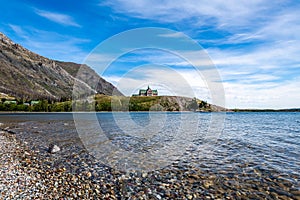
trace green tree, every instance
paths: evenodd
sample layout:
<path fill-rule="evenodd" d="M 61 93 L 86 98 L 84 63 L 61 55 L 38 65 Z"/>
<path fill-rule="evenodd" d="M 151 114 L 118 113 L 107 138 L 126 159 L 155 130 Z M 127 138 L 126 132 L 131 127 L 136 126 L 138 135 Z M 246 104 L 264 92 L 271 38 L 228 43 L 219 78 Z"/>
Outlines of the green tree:
<path fill-rule="evenodd" d="M 205 101 L 201 101 L 199 105 L 199 108 L 207 108 L 207 102 Z"/>
<path fill-rule="evenodd" d="M 2 103 L 0 103 L 0 111 L 6 111 L 6 106 Z"/>
<path fill-rule="evenodd" d="M 63 104 L 64 110 L 66 112 L 72 111 L 72 106 L 71 102 L 68 101 L 63 103 L 64 105 Z"/>
<path fill-rule="evenodd" d="M 46 100 L 41 100 L 43 101 L 39 101 L 39 103 L 33 105 L 33 111 L 39 112 L 40 111 L 48 112 L 48 101 Z"/>

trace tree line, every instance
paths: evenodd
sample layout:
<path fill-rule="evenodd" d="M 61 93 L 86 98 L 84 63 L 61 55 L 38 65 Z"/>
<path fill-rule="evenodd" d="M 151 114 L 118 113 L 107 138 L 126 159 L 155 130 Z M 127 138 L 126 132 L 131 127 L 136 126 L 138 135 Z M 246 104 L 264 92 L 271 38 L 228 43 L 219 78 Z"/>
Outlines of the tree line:
<path fill-rule="evenodd" d="M 73 102 L 70 100 L 61 101 L 57 102 L 46 100 L 39 100 L 33 101 L 27 103 L 19 100 L 10 101 L 2 99 L 0 103 L 0 111 L 13 112 L 21 111 L 30 112 L 62 112 L 81 111 L 141 111 L 180 111 L 181 109 L 178 103 L 165 100 L 166 101 L 157 102 L 157 98 L 133 98 L 128 101 L 127 97 L 120 98 L 114 99 L 106 96 L 106 97 L 96 99 L 95 101 L 90 102 L 86 100 L 76 101 Z M 208 103 L 204 101 L 199 102 L 195 97 L 191 102 L 189 102 L 184 106 L 183 110 L 193 111 L 202 110 L 209 111 L 210 107 Z"/>
<path fill-rule="evenodd" d="M 0 111 L 11 111 L 15 112 L 19 111 L 32 112 L 67 112 L 72 111 L 72 105 L 71 101 L 60 102 L 56 102 L 45 100 L 40 100 L 34 101 L 35 103 L 33 104 L 15 100 L 16 101 L 5 101 L 1 100 L 0 105 Z"/>

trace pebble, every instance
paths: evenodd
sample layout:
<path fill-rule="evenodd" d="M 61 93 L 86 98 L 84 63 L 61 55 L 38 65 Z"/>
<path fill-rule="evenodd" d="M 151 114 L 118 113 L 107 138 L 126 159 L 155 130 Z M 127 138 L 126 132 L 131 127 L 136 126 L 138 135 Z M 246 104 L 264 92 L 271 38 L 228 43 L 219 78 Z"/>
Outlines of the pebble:
<path fill-rule="evenodd" d="M 209 187 L 213 186 L 213 181 L 209 180 L 206 180 L 206 182 L 205 180 L 203 184 L 205 188 L 209 188 Z"/>
<path fill-rule="evenodd" d="M 147 173 L 142 173 L 142 177 L 145 178 L 147 177 Z"/>
<path fill-rule="evenodd" d="M 61 150 L 60 147 L 54 144 L 50 144 L 48 150 L 48 152 L 53 154 L 59 152 Z"/>
<path fill-rule="evenodd" d="M 87 178 L 90 178 L 92 176 L 91 172 L 87 172 L 86 174 Z"/>

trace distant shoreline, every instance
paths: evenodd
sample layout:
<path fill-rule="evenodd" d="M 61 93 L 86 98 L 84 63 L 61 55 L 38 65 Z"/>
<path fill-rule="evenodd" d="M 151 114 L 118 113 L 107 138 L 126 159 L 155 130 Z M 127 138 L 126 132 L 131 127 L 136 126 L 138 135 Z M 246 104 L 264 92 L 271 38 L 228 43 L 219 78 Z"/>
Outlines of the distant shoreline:
<path fill-rule="evenodd" d="M 300 112 L 300 108 L 293 108 L 289 109 L 228 109 L 232 111 L 230 112 Z"/>
<path fill-rule="evenodd" d="M 52 111 L 44 112 L 45 111 L 37 112 L 15 111 L 0 111 L 0 115 L 3 114 L 51 114 L 78 114 L 83 113 L 81 114 L 88 113 L 124 113 L 128 112 L 133 113 L 148 113 L 146 112 L 155 113 L 240 113 L 255 112 L 259 113 L 268 112 L 300 112 L 300 109 L 253 109 L 229 109 L 226 111 L 219 111 L 221 112 L 215 111 L 168 111 L 85 111 L 71 112 L 73 111 L 67 112 L 50 112 Z"/>

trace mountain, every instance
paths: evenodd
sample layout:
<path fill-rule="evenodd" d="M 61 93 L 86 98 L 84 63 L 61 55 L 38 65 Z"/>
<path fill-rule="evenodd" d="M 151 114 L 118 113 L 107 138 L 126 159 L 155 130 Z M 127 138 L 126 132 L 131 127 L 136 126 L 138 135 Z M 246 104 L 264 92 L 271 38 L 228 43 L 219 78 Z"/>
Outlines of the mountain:
<path fill-rule="evenodd" d="M 102 78 L 92 69 L 88 66 L 69 62 L 56 61 L 39 55 L 28 50 L 20 45 L 15 43 L 6 36 L 0 32 L 0 93 L 18 98 L 27 99 L 44 99 L 59 100 L 63 98 L 67 99 L 71 98 L 74 82 L 81 91 L 89 91 L 91 94 L 94 93 L 109 95 L 117 95 L 124 96 L 116 87 Z M 81 73 L 78 77 L 77 75 L 79 68 Z"/>

